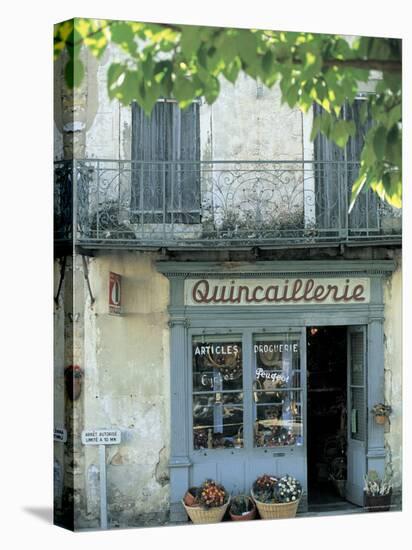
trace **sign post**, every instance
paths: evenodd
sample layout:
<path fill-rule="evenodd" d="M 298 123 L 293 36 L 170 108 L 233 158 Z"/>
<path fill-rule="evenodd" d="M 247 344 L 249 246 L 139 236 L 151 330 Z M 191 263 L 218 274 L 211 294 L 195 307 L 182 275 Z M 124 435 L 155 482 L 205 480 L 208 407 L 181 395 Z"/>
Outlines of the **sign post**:
<path fill-rule="evenodd" d="M 107 493 L 106 470 L 106 453 L 105 449 L 106 445 L 110 445 L 119 444 L 121 441 L 121 430 L 98 429 L 96 430 L 84 430 L 82 433 L 82 443 L 85 445 L 99 445 L 100 496 L 100 523 L 101 529 L 107 529 Z"/>

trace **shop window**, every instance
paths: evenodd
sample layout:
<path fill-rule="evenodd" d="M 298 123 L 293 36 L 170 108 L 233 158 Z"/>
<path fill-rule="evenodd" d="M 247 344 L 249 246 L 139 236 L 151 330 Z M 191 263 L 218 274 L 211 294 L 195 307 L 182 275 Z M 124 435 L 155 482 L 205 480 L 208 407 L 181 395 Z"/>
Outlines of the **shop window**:
<path fill-rule="evenodd" d="M 253 386 L 254 420 L 254 446 L 259 447 L 274 447 L 290 445 L 299 445 L 303 444 L 302 431 L 302 397 L 300 363 L 300 342 L 299 335 L 292 336 L 288 334 L 278 334 L 274 335 L 255 336 L 253 346 L 255 362 L 255 368 Z"/>
<path fill-rule="evenodd" d="M 240 448 L 250 446 L 266 448 L 303 445 L 302 409 L 303 405 L 300 359 L 300 334 L 278 333 L 276 334 L 255 335 L 251 343 L 253 352 L 250 356 L 244 356 L 241 335 L 208 335 L 203 337 L 197 336 L 192 339 L 192 384 L 193 446 L 194 450 L 209 449 Z M 245 442 L 244 437 L 245 431 L 243 427 L 253 440 Z"/>
<path fill-rule="evenodd" d="M 211 449 L 243 447 L 243 370 L 242 341 L 240 336 L 224 337 L 220 336 L 206 338 L 194 338 L 192 343 L 193 363 L 193 443 L 194 449 Z"/>
<path fill-rule="evenodd" d="M 134 221 L 143 221 L 147 223 L 198 223 L 200 219 L 200 142 L 199 103 L 195 102 L 186 109 L 182 111 L 175 100 L 163 99 L 156 103 L 150 116 L 146 116 L 144 112 L 136 102 L 132 103 L 132 178 L 131 203 Z"/>

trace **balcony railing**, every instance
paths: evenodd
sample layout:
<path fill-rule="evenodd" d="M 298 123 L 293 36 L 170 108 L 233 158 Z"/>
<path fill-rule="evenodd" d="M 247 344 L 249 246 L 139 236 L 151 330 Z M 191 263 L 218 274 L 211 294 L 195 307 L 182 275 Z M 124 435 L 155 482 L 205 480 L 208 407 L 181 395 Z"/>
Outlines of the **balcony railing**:
<path fill-rule="evenodd" d="M 350 190 L 359 170 L 358 163 L 303 161 L 252 161 L 150 162 L 88 159 L 73 161 L 59 161 L 55 163 L 55 237 L 57 241 L 73 241 L 86 247 L 105 248 L 213 248 L 220 247 L 243 248 L 257 247 L 266 248 L 347 244 L 398 244 L 401 239 L 401 211 L 391 208 L 370 191 L 360 195 L 352 212 L 348 214 Z"/>

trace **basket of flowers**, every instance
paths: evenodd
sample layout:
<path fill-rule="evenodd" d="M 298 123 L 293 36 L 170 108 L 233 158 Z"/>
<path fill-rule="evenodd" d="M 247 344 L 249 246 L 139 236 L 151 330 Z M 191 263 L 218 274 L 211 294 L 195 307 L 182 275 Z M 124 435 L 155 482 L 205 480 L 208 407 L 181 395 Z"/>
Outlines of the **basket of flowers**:
<path fill-rule="evenodd" d="M 266 474 L 257 478 L 252 487 L 252 497 L 255 502 L 261 518 L 264 519 L 274 519 L 295 517 L 302 493 L 302 488 L 300 482 L 290 475 L 285 475 L 279 478 L 274 476 L 270 476 Z"/>
<path fill-rule="evenodd" d="M 188 499 L 183 499 L 182 502 L 187 514 L 193 523 L 200 524 L 213 523 L 217 523 L 221 521 L 228 507 L 230 500 L 230 496 L 222 485 L 212 480 L 208 479 L 201 486 L 197 488 L 195 499 L 192 505 L 187 505 Z M 190 492 L 193 494 L 193 487 Z"/>

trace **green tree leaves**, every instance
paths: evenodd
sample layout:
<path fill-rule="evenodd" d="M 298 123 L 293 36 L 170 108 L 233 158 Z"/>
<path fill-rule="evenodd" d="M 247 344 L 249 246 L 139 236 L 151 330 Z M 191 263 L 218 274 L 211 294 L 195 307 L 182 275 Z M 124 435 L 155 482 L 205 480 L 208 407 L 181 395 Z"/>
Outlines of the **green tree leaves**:
<path fill-rule="evenodd" d="M 283 102 L 307 112 L 315 102 L 323 107 L 322 114 L 314 118 L 311 139 L 320 132 L 343 148 L 355 131 L 354 122 L 342 119 L 341 112 L 343 104 L 353 102 L 359 89 L 359 83 L 368 81 L 372 76 L 377 82 L 375 92 L 367 97 L 361 115 L 365 119 L 371 113 L 373 125 L 366 134 L 359 176 L 353 188 L 352 203 L 364 188 L 370 187 L 393 206 L 400 207 L 402 182 L 401 148 L 402 138 L 401 103 L 401 41 L 396 39 L 362 37 L 350 43 L 342 36 L 294 32 L 247 29 L 241 29 L 86 19 L 74 19 L 55 25 L 54 48 L 55 59 L 67 51 L 65 70 L 66 83 L 70 87 L 78 87 L 84 77 L 84 67 L 79 53 L 84 46 L 97 58 L 101 57 L 110 42 L 119 48 L 119 59 L 108 67 L 108 95 L 126 105 L 135 99 L 149 115 L 158 98 L 174 96 L 183 109 L 202 96 L 210 104 L 216 100 L 220 91 L 219 79 L 223 77 L 233 84 L 242 72 L 270 87 L 279 83 Z"/>
<path fill-rule="evenodd" d="M 65 78 L 67 85 L 71 88 L 78 87 L 81 83 L 83 79 L 85 70 L 84 71 L 84 66 L 81 60 L 77 57 L 68 60 L 64 70 Z"/>

